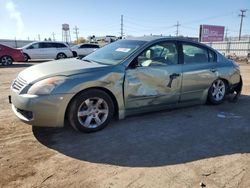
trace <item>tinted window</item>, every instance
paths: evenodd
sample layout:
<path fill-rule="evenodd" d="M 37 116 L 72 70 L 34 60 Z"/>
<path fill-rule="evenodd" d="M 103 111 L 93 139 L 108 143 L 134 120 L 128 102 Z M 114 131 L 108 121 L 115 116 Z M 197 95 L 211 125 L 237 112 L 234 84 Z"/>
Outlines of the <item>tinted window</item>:
<path fill-rule="evenodd" d="M 58 48 L 63 48 L 67 47 L 65 44 L 61 43 L 54 43 L 54 45 Z"/>
<path fill-rule="evenodd" d="M 161 65 L 165 65 L 178 64 L 178 57 L 177 48 L 175 44 L 176 43 L 168 42 L 165 42 L 161 43 L 154 45 L 147 49 L 138 56 L 138 62 L 139 66 L 146 66 Z"/>
<path fill-rule="evenodd" d="M 40 43 L 40 47 L 43 48 L 55 48 L 54 43 Z"/>
<path fill-rule="evenodd" d="M 183 51 L 184 59 L 184 63 L 204 63 L 209 62 L 208 54 L 208 50 L 206 48 L 195 46 L 197 45 L 187 44 L 183 44 Z"/>
<path fill-rule="evenodd" d="M 98 45 L 84 44 L 79 47 L 81 48 L 99 48 L 99 46 Z"/>

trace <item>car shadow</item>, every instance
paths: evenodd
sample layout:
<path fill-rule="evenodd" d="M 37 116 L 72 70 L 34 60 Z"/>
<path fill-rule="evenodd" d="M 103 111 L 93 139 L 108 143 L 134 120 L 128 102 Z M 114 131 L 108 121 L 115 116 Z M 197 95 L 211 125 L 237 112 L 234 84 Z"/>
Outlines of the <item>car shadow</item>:
<path fill-rule="evenodd" d="M 15 63 L 9 66 L 6 66 L 0 65 L 0 68 L 22 68 L 29 67 L 35 64 L 21 63 Z"/>
<path fill-rule="evenodd" d="M 118 121 L 113 121 L 108 127 L 101 131 L 90 134 L 85 134 L 77 132 L 67 126 L 61 129 L 57 128 L 43 128 L 33 127 L 33 134 L 40 143 L 65 155 L 73 158 L 89 162 L 132 167 L 153 167 L 186 163 L 203 159 L 241 153 L 250 153 L 250 119 L 248 111 L 250 107 L 250 96 L 241 96 L 239 101 L 235 103 L 226 101 L 221 105 L 217 106 L 207 105 L 202 105 L 179 109 L 158 112 L 131 117 Z"/>

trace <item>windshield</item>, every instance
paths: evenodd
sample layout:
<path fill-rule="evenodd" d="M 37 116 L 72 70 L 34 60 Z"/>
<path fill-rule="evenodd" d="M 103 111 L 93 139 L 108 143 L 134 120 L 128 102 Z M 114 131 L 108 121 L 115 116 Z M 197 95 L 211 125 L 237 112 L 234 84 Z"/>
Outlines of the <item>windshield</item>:
<path fill-rule="evenodd" d="M 103 64 L 111 65 L 115 65 L 120 63 L 124 60 L 131 54 L 141 46 L 145 43 L 145 41 L 127 40 L 120 40 L 105 46 L 102 48 L 101 48 L 87 56 L 82 59 L 83 60 L 91 61 Z"/>
<path fill-rule="evenodd" d="M 25 49 L 31 45 L 37 42 L 32 42 L 22 47 L 21 48 Z"/>

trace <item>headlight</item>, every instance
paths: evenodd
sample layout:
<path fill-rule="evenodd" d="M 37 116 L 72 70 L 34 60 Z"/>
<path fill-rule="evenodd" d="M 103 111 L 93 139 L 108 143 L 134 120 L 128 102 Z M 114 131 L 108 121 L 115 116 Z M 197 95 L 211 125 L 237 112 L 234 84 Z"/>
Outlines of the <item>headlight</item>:
<path fill-rule="evenodd" d="M 60 85 L 65 82 L 66 78 L 67 77 L 61 76 L 55 76 L 57 77 L 53 77 L 42 80 L 37 82 L 31 86 L 27 93 L 33 95 L 43 95 L 50 94 L 53 90 L 56 87 Z"/>

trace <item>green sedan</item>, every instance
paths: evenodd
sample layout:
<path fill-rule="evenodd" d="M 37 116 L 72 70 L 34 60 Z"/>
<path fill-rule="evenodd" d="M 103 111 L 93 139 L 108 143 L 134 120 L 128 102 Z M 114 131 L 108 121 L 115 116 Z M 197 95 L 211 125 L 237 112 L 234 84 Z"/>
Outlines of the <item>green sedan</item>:
<path fill-rule="evenodd" d="M 222 103 L 226 95 L 230 93 L 235 93 L 236 98 L 241 93 L 242 83 L 239 66 L 234 62 L 227 59 L 217 51 L 205 45 L 180 38 L 168 38 L 144 37 L 116 41 L 81 59 L 69 59 L 53 61 L 33 66 L 23 70 L 13 82 L 11 86 L 11 95 L 8 97 L 12 105 L 13 112 L 23 121 L 34 126 L 51 127 L 63 127 L 66 121 L 75 129 L 84 132 L 92 132 L 100 130 L 109 124 L 112 118 L 122 119 L 129 115 L 197 104 L 203 104 L 208 102 L 216 105 Z"/>

